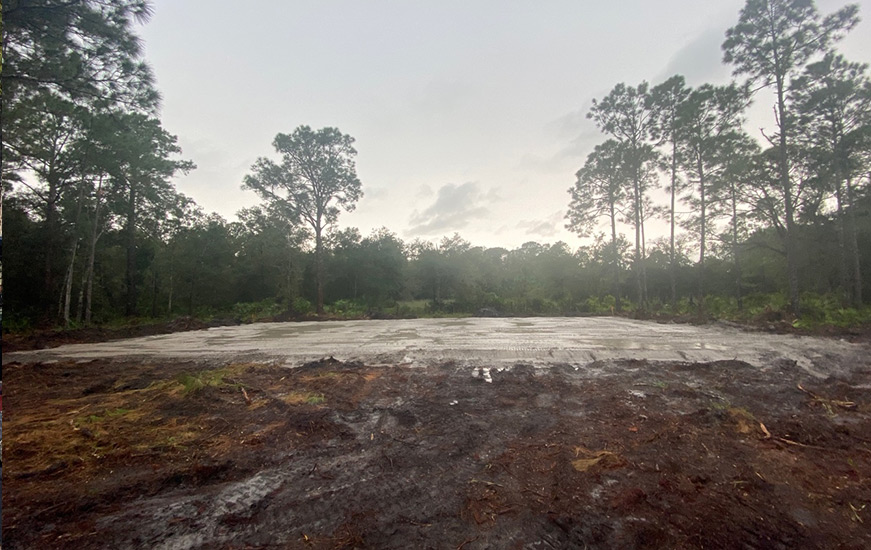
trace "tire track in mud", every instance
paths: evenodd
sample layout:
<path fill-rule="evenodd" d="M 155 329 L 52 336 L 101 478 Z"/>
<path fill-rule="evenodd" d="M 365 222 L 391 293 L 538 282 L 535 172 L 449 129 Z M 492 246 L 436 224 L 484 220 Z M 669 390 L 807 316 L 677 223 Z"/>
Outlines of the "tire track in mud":
<path fill-rule="evenodd" d="M 248 392 L 256 401 L 245 405 L 238 390 L 207 410 L 212 414 L 233 416 L 235 440 L 214 459 L 239 464 L 230 477 L 197 478 L 193 464 L 187 487 L 168 486 L 134 500 L 110 501 L 95 510 L 76 508 L 84 517 L 79 540 L 57 538 L 44 548 L 155 548 L 168 550 L 316 548 L 588 548 L 697 547 L 703 542 L 713 548 L 777 546 L 801 548 L 860 548 L 871 543 L 871 527 L 850 517 L 867 518 L 860 507 L 871 499 L 865 480 L 871 478 L 871 445 L 871 404 L 864 389 L 871 383 L 871 369 L 855 364 L 834 365 L 826 379 L 818 379 L 794 362 L 779 358 L 758 366 L 739 361 L 708 362 L 600 361 L 583 366 L 564 364 L 540 368 L 526 363 L 491 368 L 489 384 L 479 369 L 460 361 L 418 368 L 375 368 L 329 360 L 297 369 L 250 365 L 232 376 L 265 390 Z M 323 392 L 322 404 L 291 406 L 280 400 L 291 391 Z M 276 419 L 285 419 L 255 446 L 243 446 L 239 440 L 256 440 L 254 429 L 240 430 L 246 421 L 274 427 Z M 217 392 L 179 403 L 204 405 Z M 42 525 L 46 536 L 59 534 Z"/>

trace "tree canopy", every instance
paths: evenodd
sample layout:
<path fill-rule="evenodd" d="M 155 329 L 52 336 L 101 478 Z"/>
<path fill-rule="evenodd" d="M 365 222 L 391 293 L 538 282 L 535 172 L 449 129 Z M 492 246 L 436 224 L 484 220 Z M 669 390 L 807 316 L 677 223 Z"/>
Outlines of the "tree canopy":
<path fill-rule="evenodd" d="M 356 176 L 354 139 L 335 128 L 325 128 L 315 131 L 308 126 L 300 126 L 291 134 L 279 133 L 273 141 L 274 149 L 282 155 L 280 165 L 265 157 L 258 158 L 252 169 L 253 173 L 245 177 L 243 187 L 253 190 L 288 219 L 309 225 L 315 234 L 317 282 L 317 312 L 323 313 L 323 244 L 324 230 L 337 221 L 341 208 L 351 212 L 362 195 L 361 183 Z"/>
<path fill-rule="evenodd" d="M 732 68 L 735 82 L 689 86 L 681 74 L 656 83 L 615 83 L 603 97 L 593 99 L 587 116 L 603 135 L 573 174 L 566 174 L 565 226 L 581 238 L 581 246 L 531 241 L 512 247 L 482 247 L 455 233 L 431 240 L 406 240 L 386 226 L 368 233 L 340 225 L 340 213 L 354 210 L 363 195 L 353 138 L 336 128 L 299 127 L 272 140 L 275 155 L 258 158 L 240 184 L 262 200 L 229 220 L 204 210 L 175 188 L 174 177 L 195 168 L 158 116 L 159 96 L 135 29 L 153 13 L 145 0 L 14 0 L 3 3 L 2 134 L 3 223 L 9 240 L 2 260 L 6 286 L 4 328 L 102 323 L 123 317 L 164 319 L 185 315 L 237 320 L 305 318 L 310 315 L 383 316 L 467 314 L 568 315 L 630 311 L 640 316 L 661 313 L 778 316 L 787 321 L 857 319 L 866 311 L 871 259 L 871 88 L 866 63 L 846 58 L 836 46 L 858 22 L 858 7 L 850 5 L 823 16 L 811 0 L 748 0 L 723 41 L 723 62 Z M 768 132 L 749 127 L 745 110 L 751 101 L 774 107 Z M 666 237 L 651 238 L 651 226 L 669 227 Z"/>

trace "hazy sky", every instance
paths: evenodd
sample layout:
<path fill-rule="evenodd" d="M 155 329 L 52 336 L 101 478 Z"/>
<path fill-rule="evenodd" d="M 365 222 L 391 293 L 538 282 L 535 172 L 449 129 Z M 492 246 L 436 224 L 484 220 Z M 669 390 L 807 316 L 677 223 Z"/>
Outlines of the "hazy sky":
<path fill-rule="evenodd" d="M 340 215 L 339 227 L 357 226 L 364 235 L 383 225 L 407 241 L 418 237 L 433 240 L 458 232 L 474 245 L 516 247 L 527 241 L 565 241 L 574 247 L 582 242 L 563 228 L 573 176 L 595 144 L 606 139 L 585 116 L 593 98 L 602 98 L 617 82 L 657 84 L 674 73 L 684 74 L 690 85 L 729 82 L 731 69 L 720 64 L 725 29 L 736 23 L 744 0 L 560 0 L 424 1 L 326 0 L 294 1 L 154 0 L 155 16 L 140 31 L 163 98 L 162 121 L 199 169 L 176 179 L 177 187 L 205 208 L 233 221 L 236 210 L 260 202 L 253 192 L 239 189 L 257 156 L 276 156 L 271 144 L 275 135 L 306 123 L 314 128 L 333 126 L 356 138 L 357 168 L 365 195 L 353 213 Z M 852 60 L 871 61 L 871 31 L 864 21 L 839 48 Z M 761 96 L 752 110 L 752 128 L 772 124 L 771 101 Z M 826 14 L 847 2 L 818 0 L 819 9 Z M 859 1 L 862 17 L 871 18 L 871 0 Z"/>

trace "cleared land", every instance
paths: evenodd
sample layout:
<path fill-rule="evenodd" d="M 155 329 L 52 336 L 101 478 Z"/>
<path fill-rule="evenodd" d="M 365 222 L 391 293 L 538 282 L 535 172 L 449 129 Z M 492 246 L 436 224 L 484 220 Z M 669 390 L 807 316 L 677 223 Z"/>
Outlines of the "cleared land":
<path fill-rule="evenodd" d="M 654 324 L 615 319 L 468 319 L 251 325 L 4 355 L 5 407 L 3 538 L 7 548 L 654 548 L 871 548 L 871 346 L 828 339 L 748 333 L 734 328 Z"/>

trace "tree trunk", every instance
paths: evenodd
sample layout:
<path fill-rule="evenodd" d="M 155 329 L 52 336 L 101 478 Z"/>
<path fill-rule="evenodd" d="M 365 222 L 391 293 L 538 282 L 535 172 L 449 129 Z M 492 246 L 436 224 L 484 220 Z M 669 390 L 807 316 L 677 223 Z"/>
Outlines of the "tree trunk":
<path fill-rule="evenodd" d="M 94 274 L 95 255 L 97 242 L 102 232 L 98 232 L 99 224 L 99 217 L 101 206 L 102 185 L 103 177 L 101 174 L 98 184 L 96 195 L 95 211 L 91 236 L 88 264 L 86 270 L 85 280 L 87 281 L 84 321 L 87 326 L 91 323 L 92 301 L 92 294 Z"/>
<path fill-rule="evenodd" d="M 56 202 L 56 197 L 58 194 L 59 184 L 50 167 L 48 179 L 49 188 L 45 208 L 45 226 L 46 230 L 44 275 L 45 299 L 49 299 L 55 295 L 55 276 L 53 263 L 56 253 L 57 246 L 56 242 L 59 235 Z"/>
<path fill-rule="evenodd" d="M 777 92 L 779 127 L 779 146 L 780 182 L 784 198 L 785 218 L 785 247 L 787 259 L 787 270 L 790 304 L 792 312 L 796 317 L 800 315 L 799 279 L 795 245 L 796 231 L 794 216 L 794 209 L 791 183 L 789 174 L 788 143 L 787 138 L 789 126 L 786 113 L 784 84 L 782 75 L 777 75 L 776 81 L 777 87 Z"/>
<path fill-rule="evenodd" d="M 192 317 L 193 315 L 194 292 L 195 284 L 195 277 L 192 277 L 189 287 L 188 300 L 188 306 L 187 308 L 188 316 Z"/>
<path fill-rule="evenodd" d="M 738 252 L 739 250 L 739 238 L 737 208 L 737 194 L 734 183 L 730 187 L 731 202 L 732 210 L 732 218 L 731 222 L 732 228 L 732 244 L 734 268 L 735 272 L 737 306 L 739 311 L 743 311 L 743 301 L 741 285 L 742 281 L 741 268 Z"/>
<path fill-rule="evenodd" d="M 168 296 L 167 315 L 170 316 L 172 315 L 173 300 L 174 282 L 174 255 L 172 249 L 169 254 L 169 269 L 168 280 Z"/>
<path fill-rule="evenodd" d="M 852 275 L 853 279 L 852 300 L 853 306 L 858 308 L 863 306 L 863 295 L 861 267 L 860 257 L 858 245 L 857 228 L 855 217 L 855 213 L 854 192 L 851 177 L 847 177 L 846 182 L 847 201 L 848 243 L 849 251 L 852 262 Z"/>
<path fill-rule="evenodd" d="M 676 151 L 676 145 L 673 138 L 672 143 L 671 187 L 670 200 L 670 265 L 669 269 L 671 300 L 671 307 L 673 314 L 676 310 L 677 304 L 676 277 L 676 249 L 675 245 L 676 211 L 677 160 Z"/>
<path fill-rule="evenodd" d="M 158 288 L 158 277 L 157 273 L 156 268 L 152 270 L 152 292 L 151 315 L 152 318 L 157 318 Z"/>
<path fill-rule="evenodd" d="M 634 204 L 633 213 L 635 229 L 635 239 L 634 262 L 637 289 L 638 307 L 644 310 L 644 296 L 641 265 L 641 247 L 640 194 L 638 175 L 636 170 L 636 176 L 633 182 L 633 200 Z"/>
<path fill-rule="evenodd" d="M 169 278 L 168 301 L 168 306 L 167 311 L 170 317 L 172 313 L 173 297 L 173 291 L 174 287 L 173 282 L 173 276 L 171 272 Z"/>
<path fill-rule="evenodd" d="M 63 313 L 64 327 L 69 328 L 71 323 L 70 314 L 70 309 L 76 257 L 79 246 L 78 230 L 80 225 L 82 208 L 83 208 L 85 182 L 83 177 L 79 184 L 79 191 L 75 219 L 72 230 L 73 236 L 73 243 L 71 249 L 70 261 L 68 266 L 64 284 Z"/>
<path fill-rule="evenodd" d="M 129 193 L 127 209 L 126 236 L 126 300 L 125 315 L 129 317 L 137 315 L 138 311 L 137 304 L 136 273 L 136 245 L 135 236 L 136 214 L 136 185 L 132 180 L 129 184 Z"/>
<path fill-rule="evenodd" d="M 639 206 L 640 210 L 641 238 L 641 269 L 642 291 L 642 309 L 646 310 L 649 303 L 649 295 L 647 283 L 646 262 L 646 240 L 644 220 L 643 201 Z"/>
<path fill-rule="evenodd" d="M 847 230 L 846 225 L 846 216 L 844 212 L 843 204 L 842 189 L 839 180 L 836 184 L 835 194 L 836 202 L 836 228 L 838 240 L 839 260 L 839 279 L 841 295 L 841 303 L 843 308 L 852 303 L 853 288 L 850 273 L 850 269 L 847 250 L 846 237 Z"/>
<path fill-rule="evenodd" d="M 70 263 L 69 263 L 65 279 L 63 305 L 63 318 L 65 328 L 69 328 L 71 324 L 70 313 L 70 308 L 75 265 L 76 258 L 79 245 L 77 239 L 72 248 Z"/>
<path fill-rule="evenodd" d="M 706 227 L 707 223 L 706 212 L 706 187 L 703 162 L 700 153 L 697 159 L 697 169 L 699 176 L 700 206 L 700 252 L 698 270 L 698 288 L 699 298 L 698 302 L 699 310 L 703 311 L 704 307 L 705 293 L 705 266 L 706 244 Z"/>
<path fill-rule="evenodd" d="M 622 303 L 620 295 L 620 268 L 619 253 L 617 241 L 616 224 L 616 210 L 615 203 L 612 199 L 609 203 L 610 210 L 611 232 L 612 255 L 613 271 L 612 291 L 615 298 L 615 308 L 618 313 L 622 311 Z"/>
<path fill-rule="evenodd" d="M 323 249 L 322 228 L 319 223 L 315 226 L 316 245 L 316 249 L 315 253 L 316 257 L 316 278 L 317 298 L 316 311 L 318 315 L 324 314 L 324 296 L 323 273 Z"/>

